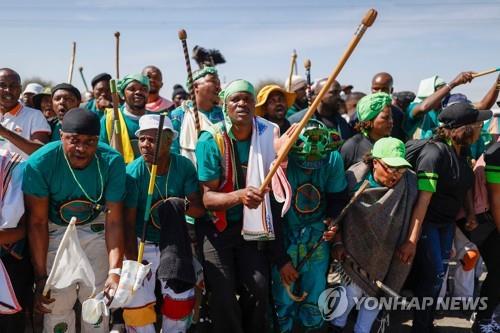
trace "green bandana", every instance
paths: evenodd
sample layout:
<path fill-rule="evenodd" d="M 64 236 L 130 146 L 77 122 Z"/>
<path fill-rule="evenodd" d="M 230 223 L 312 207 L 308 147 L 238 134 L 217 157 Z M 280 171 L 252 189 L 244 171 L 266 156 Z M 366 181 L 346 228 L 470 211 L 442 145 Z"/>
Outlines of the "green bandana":
<path fill-rule="evenodd" d="M 255 91 L 253 85 L 249 82 L 245 80 L 240 80 L 233 81 L 227 85 L 225 89 L 220 92 L 219 95 L 223 103 L 222 109 L 224 116 L 224 124 L 227 132 L 230 138 L 235 139 L 231 131 L 232 126 L 232 122 L 228 115 L 226 101 L 228 97 L 235 93 L 241 92 L 245 92 L 251 94 L 255 99 Z"/>
<path fill-rule="evenodd" d="M 384 108 L 386 106 L 390 105 L 392 100 L 390 95 L 386 93 L 382 92 L 372 94 L 368 95 L 360 99 L 357 104 L 356 109 L 357 117 L 359 121 L 368 121 L 374 119 Z"/>
<path fill-rule="evenodd" d="M 193 82 L 194 82 L 201 78 L 205 77 L 205 76 L 210 74 L 216 76 L 218 75 L 218 73 L 215 67 L 211 67 L 209 66 L 200 69 L 193 72 Z M 188 90 L 190 89 L 189 78 L 186 83 L 186 88 L 187 86 Z"/>
<path fill-rule="evenodd" d="M 119 80 L 117 85 L 117 89 L 121 97 L 124 98 L 124 92 L 126 88 L 131 82 L 136 81 L 138 82 L 149 89 L 150 87 L 149 83 L 149 79 L 148 77 L 141 74 L 132 74 L 125 76 L 123 79 Z"/>

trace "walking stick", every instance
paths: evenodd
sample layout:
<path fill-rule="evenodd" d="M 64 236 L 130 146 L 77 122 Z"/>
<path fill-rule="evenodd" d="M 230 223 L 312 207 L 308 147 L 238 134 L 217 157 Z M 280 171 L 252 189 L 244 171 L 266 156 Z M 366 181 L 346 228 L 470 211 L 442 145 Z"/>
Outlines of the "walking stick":
<path fill-rule="evenodd" d="M 196 97 L 194 92 L 193 81 L 193 77 L 192 73 L 191 66 L 187 44 L 187 32 L 183 29 L 178 32 L 178 36 L 182 44 L 185 61 L 186 68 L 188 76 L 188 88 L 191 100 L 192 100 L 194 117 L 195 117 L 195 126 L 198 133 L 199 134 L 201 130 L 200 122 L 198 113 L 198 109 L 196 101 Z"/>
<path fill-rule="evenodd" d="M 115 59 L 116 75 L 116 79 L 118 79 L 120 78 L 119 71 L 119 55 L 120 37 L 120 32 L 118 31 L 114 33 L 115 39 Z"/>
<path fill-rule="evenodd" d="M 280 165 L 287 156 L 292 146 L 297 139 L 300 133 L 314 113 L 320 104 L 321 100 L 335 80 L 357 45 L 365 32 L 374 22 L 377 15 L 377 11 L 371 8 L 365 15 L 355 33 L 347 49 L 342 56 L 339 62 L 329 77 L 327 81 L 313 102 L 295 130 L 293 132 L 288 142 L 282 148 L 275 162 L 260 187 L 260 191 L 264 191 L 270 183 L 274 174 L 275 174 Z"/>
<path fill-rule="evenodd" d="M 306 84 L 307 82 L 306 89 L 306 96 L 308 101 L 308 105 L 310 106 L 312 102 L 311 80 L 311 75 L 310 71 L 311 67 L 311 61 L 308 59 L 306 59 L 304 63 L 305 70 L 306 76 Z"/>
<path fill-rule="evenodd" d="M 116 150 L 123 156 L 123 146 L 121 132 L 121 127 L 119 111 L 118 107 L 119 107 L 120 102 L 117 90 L 116 82 L 113 78 L 110 81 L 110 88 L 112 96 L 113 112 L 113 116 L 112 129 L 111 136 L 109 140 L 111 146 Z"/>
<path fill-rule="evenodd" d="M 157 163 L 162 134 L 165 114 L 161 112 L 158 129 L 156 136 L 156 143 L 150 175 L 150 179 L 148 189 L 147 199 L 145 208 L 144 221 L 142 233 L 138 251 L 138 255 L 137 262 L 141 263 L 143 258 L 145 241 L 147 229 L 148 224 L 150 219 L 152 199 L 154 191 L 157 171 Z"/>
<path fill-rule="evenodd" d="M 493 73 L 499 71 L 500 71 L 500 67 L 495 67 L 497 68 L 494 68 L 480 72 L 473 74 L 472 75 L 473 79 L 474 78 L 482 76 Z"/>
<path fill-rule="evenodd" d="M 69 68 L 67 81 L 70 85 L 72 83 L 73 71 L 75 62 L 76 52 L 76 42 L 73 42 L 72 45 L 72 54 Z"/>
<path fill-rule="evenodd" d="M 369 186 L 369 181 L 365 180 L 361 185 L 359 189 L 357 190 L 348 203 L 341 211 L 339 215 L 332 221 L 328 227 L 328 230 L 330 230 L 334 227 L 340 223 L 354 203 L 358 200 L 360 196 L 365 190 Z M 319 239 L 315 243 L 313 247 L 309 249 L 305 256 L 303 257 L 297 265 L 296 270 L 298 273 L 302 269 L 305 264 L 312 256 L 315 252 L 321 245 L 324 242 L 322 234 Z M 292 293 L 290 289 L 290 285 L 285 285 L 286 290 L 292 300 L 296 302 L 302 302 L 307 296 L 308 294 L 305 290 L 301 296 L 297 296 Z M 296 288 L 299 285 L 298 280 L 295 284 Z"/>
<path fill-rule="evenodd" d="M 85 89 L 88 93 L 89 91 L 88 86 L 83 73 L 83 67 L 79 67 L 79 70 L 81 78 L 85 87 Z"/>
<path fill-rule="evenodd" d="M 296 68 L 296 62 L 297 54 L 295 50 L 294 49 L 292 55 L 291 60 L 290 71 L 288 80 L 288 84 L 287 91 L 291 91 L 292 80 L 292 76 L 294 72 L 294 68 Z"/>

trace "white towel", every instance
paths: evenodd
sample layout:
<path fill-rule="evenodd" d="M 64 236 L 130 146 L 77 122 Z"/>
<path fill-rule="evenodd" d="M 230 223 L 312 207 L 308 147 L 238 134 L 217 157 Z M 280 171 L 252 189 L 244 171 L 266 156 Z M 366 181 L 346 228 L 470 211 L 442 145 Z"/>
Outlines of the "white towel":
<path fill-rule="evenodd" d="M 0 314 L 4 315 L 9 314 L 13 314 L 18 312 L 22 309 L 18 302 L 15 294 L 10 280 L 6 270 L 1 260 L 0 261 Z"/>
<path fill-rule="evenodd" d="M 192 161 L 195 166 L 197 165 L 196 162 L 195 150 L 196 144 L 198 140 L 198 133 L 196 129 L 195 118 L 194 114 L 191 108 L 188 107 L 185 102 L 183 104 L 184 114 L 179 135 L 179 140 L 181 155 L 186 157 Z M 206 130 L 213 125 L 204 113 L 198 111 L 199 120 L 201 130 Z"/>
<path fill-rule="evenodd" d="M 278 126 L 260 117 L 255 117 L 253 121 L 253 125 L 247 172 L 246 181 L 246 186 L 260 187 L 264 180 L 270 167 L 276 156 L 276 152 L 273 144 L 278 132 L 273 130 Z M 268 192 L 260 206 L 254 210 L 244 206 L 242 234 L 245 240 L 272 240 L 275 238 L 272 219 L 270 198 Z"/>

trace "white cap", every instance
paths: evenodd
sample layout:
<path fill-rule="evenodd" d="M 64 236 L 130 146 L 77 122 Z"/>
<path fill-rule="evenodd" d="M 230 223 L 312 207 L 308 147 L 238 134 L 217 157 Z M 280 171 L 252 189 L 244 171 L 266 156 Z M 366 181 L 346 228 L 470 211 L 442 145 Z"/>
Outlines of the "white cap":
<path fill-rule="evenodd" d="M 43 87 L 43 86 L 37 83 L 29 83 L 25 88 L 25 89 L 23 92 L 23 94 L 27 93 L 38 94 L 42 92 L 44 88 Z"/>
<path fill-rule="evenodd" d="M 135 136 L 138 137 L 141 131 L 152 129 L 158 129 L 160 121 L 160 115 L 156 114 L 146 114 L 139 118 L 139 129 L 135 132 Z M 165 116 L 163 127 L 164 130 L 170 130 L 173 134 L 173 141 L 178 137 L 178 132 L 174 129 L 171 121 L 169 117 Z"/>
<path fill-rule="evenodd" d="M 295 92 L 298 90 L 307 86 L 307 83 L 305 79 L 298 75 L 292 75 L 291 80 L 291 92 Z M 289 83 L 289 78 L 287 78 L 284 85 L 285 89 L 288 89 Z"/>

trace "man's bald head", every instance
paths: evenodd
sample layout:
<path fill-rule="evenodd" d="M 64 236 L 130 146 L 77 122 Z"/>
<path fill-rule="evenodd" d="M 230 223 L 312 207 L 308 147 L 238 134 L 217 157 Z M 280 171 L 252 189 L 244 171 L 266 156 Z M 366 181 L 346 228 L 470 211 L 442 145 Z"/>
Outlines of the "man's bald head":
<path fill-rule="evenodd" d="M 21 84 L 21 80 L 20 76 L 17 72 L 12 69 L 8 68 L 0 68 L 0 76 L 3 77 L 11 77 L 11 76 L 15 78 L 19 84 Z"/>
<path fill-rule="evenodd" d="M 382 73 L 378 73 L 373 77 L 371 85 L 371 92 L 373 93 L 380 92 L 384 92 L 390 94 L 392 94 L 393 90 L 393 78 L 389 73 L 385 72 L 380 72 Z"/>

